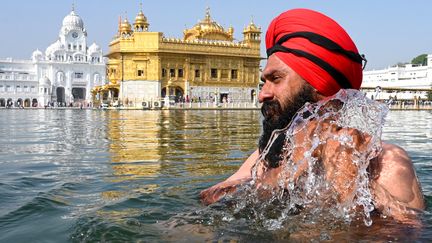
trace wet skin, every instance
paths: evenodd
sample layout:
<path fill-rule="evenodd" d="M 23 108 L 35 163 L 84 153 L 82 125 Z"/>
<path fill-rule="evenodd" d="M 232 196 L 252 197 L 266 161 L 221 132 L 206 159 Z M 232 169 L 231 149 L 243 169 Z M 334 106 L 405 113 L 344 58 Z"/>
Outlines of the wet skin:
<path fill-rule="evenodd" d="M 411 213 L 410 209 L 416 209 L 423 210 L 425 206 L 422 192 L 416 176 L 412 162 L 404 150 L 397 146 L 383 143 L 381 152 L 373 162 L 371 169 L 370 187 L 375 207 L 381 212 L 398 220 L 402 221 Z M 323 165 L 325 176 L 328 181 L 332 182 L 333 188 L 338 195 L 338 200 L 342 202 L 352 197 L 354 192 L 353 184 L 359 169 L 352 163 L 353 159 L 352 149 L 342 146 L 338 140 L 327 139 L 325 144 L 319 147 L 314 151 L 313 156 L 319 159 Z M 259 101 L 274 100 L 279 101 L 282 107 L 287 105 L 284 101 L 286 97 L 295 95 L 305 83 L 301 77 L 275 55 L 269 57 L 266 67 L 262 73 L 262 79 L 265 83 L 259 95 Z M 219 200 L 227 194 L 235 191 L 236 186 L 252 179 L 251 170 L 259 158 L 259 153 L 257 149 L 242 165 L 237 172 L 224 181 L 213 186 L 201 192 L 200 196 L 204 204 L 210 204 Z M 353 147 L 358 151 L 364 150 L 369 142 L 369 137 L 354 129 L 341 129 L 327 122 L 318 124 L 312 120 L 304 130 L 296 134 L 294 141 L 300 144 L 313 135 L 317 125 L 321 126 L 321 132 L 320 137 L 327 136 L 331 133 L 336 135 L 349 134 L 353 139 Z M 265 185 L 270 188 L 276 189 L 283 165 L 277 168 L 259 168 L 257 176 L 258 185 Z M 298 146 L 292 151 L 292 161 L 301 161 L 307 146 Z M 307 168 L 307 164 L 303 164 L 301 168 L 292 176 L 296 179 Z M 317 99 L 324 99 L 323 95 L 316 93 Z M 278 114 L 269 114 L 276 116 Z"/>

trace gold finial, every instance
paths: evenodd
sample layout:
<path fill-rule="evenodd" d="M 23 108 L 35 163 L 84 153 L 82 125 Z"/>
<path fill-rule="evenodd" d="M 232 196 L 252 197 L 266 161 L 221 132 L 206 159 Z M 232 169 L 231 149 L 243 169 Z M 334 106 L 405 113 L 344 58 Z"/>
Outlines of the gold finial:
<path fill-rule="evenodd" d="M 210 20 L 211 19 L 210 14 L 210 7 L 207 7 L 206 10 L 206 14 L 205 18 L 206 20 Z"/>
<path fill-rule="evenodd" d="M 120 34 L 121 30 L 122 18 L 120 14 L 119 16 L 118 23 L 118 31 Z"/>
<path fill-rule="evenodd" d="M 143 7 L 142 9 L 143 4 L 141 0 L 140 5 L 140 11 L 142 11 Z"/>
<path fill-rule="evenodd" d="M 251 24 L 254 24 L 254 17 L 255 16 L 251 15 Z"/>

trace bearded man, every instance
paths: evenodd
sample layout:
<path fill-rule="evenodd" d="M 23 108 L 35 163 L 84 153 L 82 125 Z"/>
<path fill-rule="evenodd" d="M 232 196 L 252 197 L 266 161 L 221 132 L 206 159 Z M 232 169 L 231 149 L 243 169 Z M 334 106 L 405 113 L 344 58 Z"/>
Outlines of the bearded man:
<path fill-rule="evenodd" d="M 271 22 L 266 34 L 266 43 L 268 59 L 261 77 L 264 84 L 259 94 L 259 101 L 262 105 L 263 123 L 263 133 L 260 138 L 258 148 L 243 164 L 237 172 L 224 181 L 201 192 L 201 199 L 206 204 L 211 204 L 221 199 L 227 194 L 235 191 L 236 186 L 252 179 L 252 169 L 259 159 L 265 160 L 263 173 L 258 174 L 261 183 L 272 185 L 277 183 L 275 179 L 280 172 L 282 148 L 286 139 L 283 134 L 276 139 L 263 158 L 259 157 L 267 145 L 274 130 L 285 128 L 291 121 L 298 111 L 306 102 L 314 103 L 336 94 L 341 89 L 359 89 L 362 81 L 362 65 L 365 60 L 364 56 L 360 55 L 353 41 L 343 28 L 331 18 L 315 11 L 304 9 L 294 9 L 282 13 Z M 379 211 L 387 210 L 387 214 L 396 218 L 402 218 L 406 211 L 400 208 L 424 209 L 424 199 L 411 160 L 403 149 L 395 145 L 383 143 L 381 152 L 375 159 L 374 168 L 370 168 L 372 174 L 377 175 L 370 178 L 370 189 L 372 193 L 374 207 Z M 335 142 L 327 142 L 315 156 L 324 164 L 323 168 L 327 170 L 327 178 L 336 178 L 336 183 L 352 179 L 351 174 L 358 173 L 350 165 L 352 160 L 349 153 L 337 154 L 341 143 Z M 347 132 L 357 139 L 357 146 L 361 146 L 368 139 L 358 135 L 358 131 L 345 129 L 341 132 Z M 335 185 L 336 190 L 342 195 L 346 194 L 343 187 Z M 335 134 L 340 133 L 340 129 L 332 129 Z M 309 123 L 309 127 L 315 126 Z M 298 153 L 300 158 L 302 154 Z"/>

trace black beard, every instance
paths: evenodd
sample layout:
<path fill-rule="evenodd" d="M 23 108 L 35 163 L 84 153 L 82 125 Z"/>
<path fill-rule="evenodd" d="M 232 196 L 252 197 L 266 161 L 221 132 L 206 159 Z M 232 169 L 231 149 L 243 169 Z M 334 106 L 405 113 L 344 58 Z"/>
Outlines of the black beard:
<path fill-rule="evenodd" d="M 316 103 L 317 99 L 313 95 L 313 88 L 307 84 L 293 97 L 289 98 L 285 101 L 286 106 L 284 110 L 277 100 L 264 101 L 261 110 L 264 118 L 263 121 L 263 132 L 259 140 L 259 152 L 262 153 L 269 141 L 273 131 L 276 129 L 281 129 L 286 127 L 291 121 L 299 109 L 303 107 L 306 102 Z M 281 157 L 286 135 L 281 132 L 273 143 L 265 157 L 266 163 L 268 167 L 275 168 L 280 165 Z"/>

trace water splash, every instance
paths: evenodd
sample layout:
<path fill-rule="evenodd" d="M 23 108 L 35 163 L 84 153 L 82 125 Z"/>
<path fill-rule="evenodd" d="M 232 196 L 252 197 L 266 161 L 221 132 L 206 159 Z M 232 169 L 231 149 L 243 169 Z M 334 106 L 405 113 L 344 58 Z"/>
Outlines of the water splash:
<path fill-rule="evenodd" d="M 369 188 L 370 168 L 374 160 L 381 150 L 381 136 L 384 119 L 388 112 L 387 105 L 366 98 L 363 92 L 355 90 L 342 90 L 335 95 L 314 104 L 307 103 L 297 114 L 286 128 L 274 131 L 270 140 L 253 169 L 253 178 L 250 183 L 238 191 L 232 198 L 236 198 L 234 205 L 234 214 L 247 210 L 253 219 L 257 220 L 268 229 L 278 229 L 287 224 L 294 215 L 302 215 L 301 220 L 305 223 L 325 222 L 330 219 L 335 219 L 349 224 L 353 221 L 363 220 L 368 227 L 372 224 L 371 213 L 374 209 L 371 192 Z M 284 133 L 286 138 L 282 151 L 280 166 L 276 168 L 268 168 L 264 159 L 277 137 Z"/>

